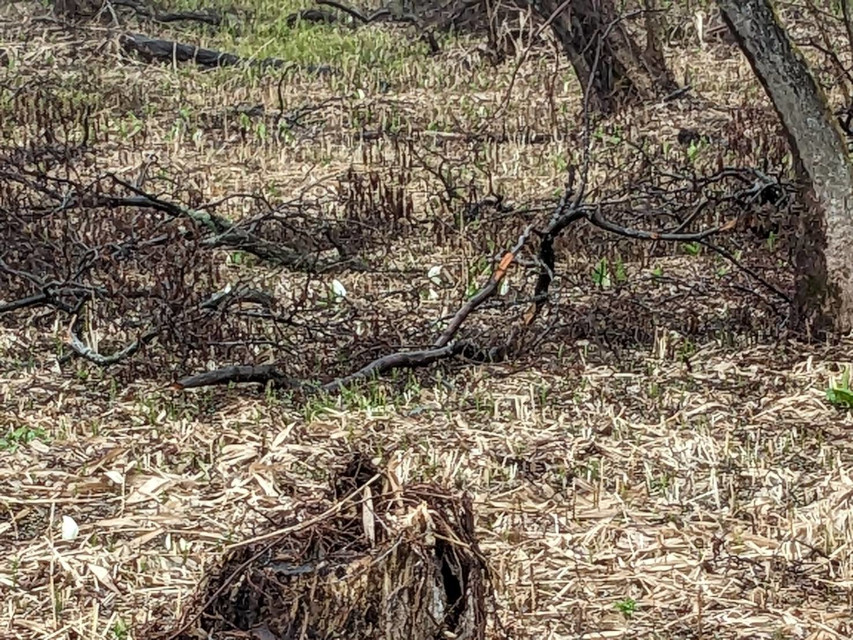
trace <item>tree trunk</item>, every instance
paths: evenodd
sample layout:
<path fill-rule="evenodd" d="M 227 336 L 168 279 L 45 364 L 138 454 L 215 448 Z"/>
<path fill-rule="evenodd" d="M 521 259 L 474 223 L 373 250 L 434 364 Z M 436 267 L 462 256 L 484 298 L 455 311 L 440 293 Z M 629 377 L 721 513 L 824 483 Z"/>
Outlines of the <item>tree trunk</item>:
<path fill-rule="evenodd" d="M 794 320 L 800 327 L 819 332 L 832 327 L 842 332 L 853 330 L 853 170 L 843 137 L 829 109 L 824 94 L 812 75 L 802 55 L 795 49 L 779 21 L 769 0 L 718 0 L 722 15 L 772 102 L 786 130 L 798 173 L 807 195 L 808 211 L 801 216 L 796 263 L 798 281 L 794 309 Z"/>
<path fill-rule="evenodd" d="M 667 29 L 666 21 L 658 4 L 658 0 L 643 0 L 644 19 L 646 34 L 646 45 L 643 54 L 643 59 L 648 68 L 660 85 L 661 89 L 669 93 L 677 89 L 677 84 L 673 75 L 666 64 L 663 49 L 662 42 Z"/>
<path fill-rule="evenodd" d="M 530 7 L 541 20 L 549 21 L 552 30 L 570 61 L 585 92 L 589 92 L 591 107 L 603 112 L 612 112 L 625 103 L 638 99 L 645 100 L 673 91 L 676 85 L 663 60 L 662 54 L 655 44 L 643 50 L 626 28 L 624 18 L 617 13 L 612 0 L 572 0 L 569 4 L 559 0 L 515 0 L 520 7 Z M 648 34 L 653 41 L 656 34 Z"/>

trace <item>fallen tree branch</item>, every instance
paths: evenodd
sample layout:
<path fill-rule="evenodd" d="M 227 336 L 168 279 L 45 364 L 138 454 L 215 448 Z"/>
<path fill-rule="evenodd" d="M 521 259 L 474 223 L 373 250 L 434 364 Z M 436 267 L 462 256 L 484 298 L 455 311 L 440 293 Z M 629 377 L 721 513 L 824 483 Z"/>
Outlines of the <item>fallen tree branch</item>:
<path fill-rule="evenodd" d="M 400 17 L 395 17 L 390 9 L 386 7 L 380 8 L 368 15 L 363 14 L 357 10 L 334 0 L 317 0 L 316 4 L 330 7 L 345 13 L 357 21 L 363 24 L 368 24 L 387 17 L 397 21 L 412 22 L 416 22 L 417 18 L 410 14 L 405 14 Z"/>
<path fill-rule="evenodd" d="M 159 14 L 152 15 L 152 19 L 161 23 L 169 23 L 181 21 L 193 21 L 202 22 L 214 26 L 221 24 L 221 17 L 214 12 L 206 12 L 187 11 L 182 12 Z"/>
<path fill-rule="evenodd" d="M 481 289 L 459 309 L 432 347 L 424 350 L 392 353 L 374 360 L 355 372 L 322 385 L 314 389 L 329 393 L 337 391 L 353 382 L 377 377 L 396 369 L 408 369 L 426 366 L 438 361 L 461 356 L 478 363 L 494 363 L 505 359 L 508 346 L 503 345 L 489 349 L 480 349 L 466 341 L 451 342 L 469 315 L 494 294 L 510 266 L 526 243 L 532 231 L 532 225 L 528 225 L 516 243 L 503 257 L 485 286 Z M 251 383 L 266 384 L 271 382 L 280 387 L 303 387 L 308 385 L 286 377 L 275 365 L 242 365 L 227 367 L 183 378 L 172 385 L 176 390 L 234 383 Z"/>
<path fill-rule="evenodd" d="M 9 312 L 24 308 L 41 305 L 49 302 L 49 296 L 43 292 L 35 295 L 5 303 L 0 304 L 0 313 Z"/>
<path fill-rule="evenodd" d="M 540 269 L 534 289 L 534 303 L 524 317 L 524 325 L 531 325 L 547 300 L 550 286 L 555 276 L 556 268 L 556 256 L 554 250 L 554 243 L 557 238 L 568 226 L 585 217 L 578 198 L 572 199 L 574 192 L 573 188 L 575 173 L 573 167 L 569 172 L 568 180 L 560 201 L 546 228 L 540 234 L 540 242 L 537 257 Z"/>
<path fill-rule="evenodd" d="M 387 355 L 375 360 L 353 373 L 317 387 L 303 381 L 295 380 L 286 376 L 277 365 L 249 365 L 231 366 L 186 377 L 174 382 L 172 388 L 179 390 L 237 383 L 252 383 L 265 385 L 270 383 L 279 388 L 305 388 L 315 391 L 334 392 L 354 382 L 377 377 L 394 369 L 423 367 L 438 361 L 454 357 L 472 350 L 472 346 L 465 342 L 458 342 L 439 348 L 433 348 L 419 351 L 399 352 Z"/>
<path fill-rule="evenodd" d="M 334 392 L 356 381 L 376 377 L 395 369 L 406 368 L 414 368 L 426 366 L 443 359 L 447 359 L 462 354 L 470 345 L 465 342 L 455 342 L 444 346 L 420 351 L 406 352 L 399 352 L 387 355 L 373 361 L 364 367 L 349 375 L 332 381 L 319 387 L 323 392 Z"/>
<path fill-rule="evenodd" d="M 370 20 L 370 17 L 365 16 L 357 10 L 348 6 L 342 4 L 333 0 L 317 0 L 317 4 L 331 7 L 345 13 L 359 22 L 367 24 Z M 385 9 L 383 15 L 390 14 L 389 10 Z M 380 10 L 381 13 L 384 10 Z"/>
<path fill-rule="evenodd" d="M 241 366 L 231 366 L 185 377 L 173 383 L 172 388 L 178 390 L 196 388 L 234 383 L 253 383 L 265 385 L 271 381 L 277 386 L 284 386 L 288 387 L 297 386 L 296 382 L 289 378 L 275 365 L 243 365 Z"/>
<path fill-rule="evenodd" d="M 280 68 L 292 63 L 276 58 L 270 58 L 259 60 L 248 60 L 232 54 L 180 43 L 173 41 L 150 38 L 142 34 L 131 33 L 119 35 L 119 43 L 127 51 L 137 53 L 147 62 L 157 61 L 168 62 L 192 62 L 200 67 L 213 68 L 246 64 L 263 67 Z M 308 65 L 301 68 L 310 73 L 325 74 L 332 73 L 332 68 L 327 65 Z"/>
<path fill-rule="evenodd" d="M 139 338 L 120 350 L 111 355 L 103 355 L 84 343 L 74 332 L 73 325 L 68 330 L 68 345 L 76 354 L 93 363 L 103 367 L 109 366 L 117 363 L 133 355 L 144 345 L 152 341 L 160 332 L 152 330 L 144 334 Z"/>
<path fill-rule="evenodd" d="M 533 228 L 529 225 L 524 231 L 513 248 L 506 253 L 486 285 L 482 288 L 459 309 L 435 343 L 433 347 L 440 348 L 448 344 L 456 334 L 467 317 L 478 307 L 495 293 L 508 268 L 526 243 Z"/>
<path fill-rule="evenodd" d="M 370 14 L 366 15 L 355 9 L 335 0 L 317 0 L 317 4 L 327 6 L 338 10 L 350 16 L 355 21 L 364 25 L 373 23 L 381 19 L 385 19 L 390 22 L 414 25 L 420 32 L 420 39 L 426 42 L 430 48 L 430 55 L 434 55 L 440 52 L 439 44 L 432 30 L 426 27 L 414 13 L 397 13 L 386 7 L 382 7 Z"/>
<path fill-rule="evenodd" d="M 337 17 L 333 14 L 326 11 L 315 9 L 304 9 L 291 14 L 287 16 L 286 21 L 287 26 L 293 28 L 298 22 L 305 22 L 317 24 L 333 24 L 337 22 Z"/>
<path fill-rule="evenodd" d="M 82 285 L 74 282 L 45 281 L 36 275 L 28 272 L 12 268 L 0 257 L 0 272 L 29 282 L 41 291 L 38 293 L 0 304 L 0 313 L 8 312 L 41 305 L 50 306 L 70 314 L 75 314 L 88 297 L 105 295 L 106 291 L 100 287 Z M 59 297 L 63 295 L 72 296 L 74 300 L 73 304 L 67 304 Z"/>

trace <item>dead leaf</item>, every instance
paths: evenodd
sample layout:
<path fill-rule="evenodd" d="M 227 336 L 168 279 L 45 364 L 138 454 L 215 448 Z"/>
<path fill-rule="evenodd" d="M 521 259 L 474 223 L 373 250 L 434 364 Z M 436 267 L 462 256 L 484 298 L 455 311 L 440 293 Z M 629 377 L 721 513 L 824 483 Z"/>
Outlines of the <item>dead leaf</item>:
<path fill-rule="evenodd" d="M 114 593 L 120 595 L 121 591 L 116 586 L 108 570 L 95 564 L 87 563 L 87 567 L 95 578 L 97 582 L 101 584 Z"/>
<path fill-rule="evenodd" d="M 139 487 L 132 492 L 128 497 L 126 501 L 128 505 L 136 504 L 153 499 L 167 487 L 172 482 L 167 478 L 155 476 L 149 478 Z"/>

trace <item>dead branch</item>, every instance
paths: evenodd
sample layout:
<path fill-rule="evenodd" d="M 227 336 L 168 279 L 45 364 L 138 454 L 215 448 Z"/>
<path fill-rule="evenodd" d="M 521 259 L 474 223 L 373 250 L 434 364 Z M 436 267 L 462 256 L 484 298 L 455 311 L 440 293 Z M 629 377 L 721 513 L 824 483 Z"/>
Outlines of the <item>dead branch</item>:
<path fill-rule="evenodd" d="M 420 34 L 419 39 L 427 43 L 430 49 L 430 55 L 435 55 L 441 50 L 432 30 L 426 27 L 416 14 L 410 13 L 398 13 L 386 7 L 382 7 L 367 15 L 349 6 L 335 0 L 317 0 L 317 4 L 330 7 L 348 15 L 355 21 L 363 25 L 383 20 L 396 23 L 409 24 L 415 26 Z"/>
<path fill-rule="evenodd" d="M 585 216 L 593 225 L 609 232 L 629 238 L 641 240 L 659 240 L 677 242 L 699 242 L 717 234 L 733 229 L 736 223 L 735 218 L 718 227 L 707 229 L 694 233 L 673 233 L 648 231 L 630 228 L 621 226 L 607 220 L 601 215 L 600 206 L 596 206 L 588 211 Z"/>
<path fill-rule="evenodd" d="M 83 285 L 73 282 L 47 281 L 31 273 L 13 268 L 6 264 L 4 260 L 0 259 L 0 273 L 4 273 L 29 282 L 41 291 L 37 294 L 23 297 L 0 305 L 0 313 L 11 312 L 16 310 L 44 305 L 50 306 L 73 315 L 78 311 L 87 298 L 104 296 L 105 292 L 102 288 Z M 68 304 L 61 299 L 63 295 L 71 296 L 74 304 Z"/>
<path fill-rule="evenodd" d="M 201 22 L 215 26 L 221 24 L 221 18 L 218 14 L 209 12 L 186 11 L 182 12 L 158 14 L 151 16 L 156 22 L 167 23 L 182 21 L 194 21 Z"/>
<path fill-rule="evenodd" d="M 241 250 L 256 256 L 270 263 L 308 272 L 316 272 L 323 271 L 339 264 L 341 260 L 326 259 L 322 260 L 317 256 L 297 251 L 266 240 L 220 216 L 206 211 L 190 209 L 154 196 L 113 175 L 114 180 L 137 195 L 128 197 L 101 195 L 94 197 L 97 204 L 113 207 L 128 207 L 151 208 L 165 213 L 173 217 L 188 219 L 214 234 L 203 241 L 207 246 L 224 247 Z"/>
<path fill-rule="evenodd" d="M 469 315 L 494 294 L 510 266 L 526 243 L 532 230 L 530 224 L 520 236 L 516 244 L 505 254 L 485 286 L 459 309 L 432 348 L 419 351 L 399 352 L 380 357 L 353 373 L 323 385 L 318 389 L 325 392 L 334 392 L 354 382 L 377 377 L 396 369 L 409 369 L 427 366 L 441 360 L 462 356 L 474 362 L 491 363 L 502 361 L 506 356 L 507 344 L 489 349 L 479 349 L 467 341 L 451 342 Z M 288 378 L 274 365 L 255 366 L 244 365 L 228 367 L 184 378 L 173 384 L 176 390 L 198 387 L 234 383 L 254 383 L 265 384 L 272 381 L 277 386 L 295 387 L 307 385 Z"/>
<path fill-rule="evenodd" d="M 516 243 L 503 257 L 486 285 L 459 309 L 431 349 L 407 352 L 399 352 L 380 357 L 353 373 L 322 385 L 319 389 L 325 392 L 334 392 L 354 382 L 380 376 L 392 370 L 418 368 L 461 355 L 475 362 L 498 362 L 506 357 L 506 346 L 485 350 L 477 348 L 465 341 L 451 342 L 469 315 L 494 294 L 510 266 L 526 243 L 533 228 L 528 225 Z M 184 378 L 175 383 L 174 388 L 180 390 L 188 388 L 235 383 L 265 383 L 272 382 L 278 386 L 305 386 L 288 378 L 274 365 L 256 366 L 244 365 L 228 367 Z"/>
<path fill-rule="evenodd" d="M 166 40 L 151 38 L 142 34 L 131 33 L 119 35 L 119 43 L 126 51 L 136 53 L 146 62 L 160 61 L 165 62 L 192 62 L 200 67 L 211 68 L 248 64 L 263 67 L 282 68 L 291 63 L 280 59 L 270 58 L 259 60 L 248 60 L 232 54 Z M 332 68 L 326 65 L 308 65 L 302 68 L 310 73 L 325 74 L 332 73 Z"/>
<path fill-rule="evenodd" d="M 235 66 L 241 63 L 242 59 L 234 54 L 226 53 L 165 40 L 150 38 L 143 34 L 122 34 L 119 38 L 119 42 L 125 50 L 139 54 L 147 63 L 156 60 L 167 62 L 177 61 L 182 62 L 190 61 L 200 66 L 211 68 L 225 66 Z M 275 67 L 283 65 L 283 61 L 273 60 L 268 64 Z"/>
<path fill-rule="evenodd" d="M 554 249 L 554 242 L 567 227 L 586 216 L 580 205 L 580 194 L 575 198 L 574 189 L 575 169 L 570 167 L 567 183 L 558 205 L 545 229 L 538 233 L 540 240 L 537 259 L 540 269 L 534 289 L 534 302 L 530 310 L 526 313 L 524 323 L 530 326 L 548 299 L 548 293 L 552 282 L 555 276 L 556 260 Z M 587 144 L 587 152 L 590 150 Z"/>
<path fill-rule="evenodd" d="M 400 352 L 387 355 L 373 361 L 357 371 L 345 377 L 336 379 L 320 387 L 323 392 L 334 392 L 354 382 L 379 376 L 396 369 L 407 368 L 414 368 L 426 366 L 438 361 L 451 358 L 461 354 L 470 346 L 468 342 L 455 342 L 444 346 L 420 351 L 406 352 Z"/>
<path fill-rule="evenodd" d="M 271 382 L 278 386 L 288 387 L 297 386 L 297 382 L 287 377 L 280 369 L 278 365 L 245 365 L 241 366 L 231 366 L 202 373 L 182 378 L 172 385 L 174 389 L 179 390 L 236 383 L 253 383 L 265 385 Z"/>
<path fill-rule="evenodd" d="M 331 7 L 345 13 L 359 22 L 365 24 L 384 16 L 390 15 L 390 10 L 386 9 L 380 9 L 370 16 L 366 16 L 359 11 L 353 8 L 333 0 L 317 0 L 317 4 Z"/>
<path fill-rule="evenodd" d="M 6 303 L 0 304 L 0 313 L 10 312 L 20 309 L 36 306 L 47 303 L 49 300 L 49 296 L 43 292 L 35 295 L 23 298 Z"/>
<path fill-rule="evenodd" d="M 747 274 L 787 303 L 792 303 L 793 299 L 787 294 L 771 283 L 754 270 L 742 263 L 736 256 L 726 249 L 708 241 L 707 239 L 702 239 L 697 242 L 710 249 L 731 263 L 738 269 Z"/>
<path fill-rule="evenodd" d="M 478 307 L 495 293 L 508 268 L 526 243 L 532 230 L 532 226 L 528 226 L 519 238 L 516 244 L 510 251 L 506 253 L 490 278 L 487 284 L 482 288 L 459 309 L 439 338 L 434 342 L 434 347 L 439 348 L 446 346 L 453 338 L 468 316 Z"/>
<path fill-rule="evenodd" d="M 357 371 L 344 377 L 336 379 L 319 387 L 314 387 L 308 383 L 287 377 L 277 365 L 249 365 L 231 366 L 206 372 L 183 378 L 173 384 L 174 389 L 179 390 L 237 383 L 252 383 L 264 385 L 270 383 L 279 388 L 308 388 L 329 393 L 338 391 L 342 388 L 354 382 L 377 377 L 396 369 L 407 369 L 423 367 L 438 361 L 465 354 L 472 347 L 468 343 L 458 342 L 441 347 L 418 351 L 393 353 L 374 360 Z"/>
<path fill-rule="evenodd" d="M 116 364 L 132 356 L 144 345 L 152 341 L 160 332 L 155 330 L 150 330 L 144 334 L 139 338 L 120 350 L 111 355 L 103 355 L 87 345 L 75 334 L 72 325 L 68 331 L 68 346 L 78 355 L 89 361 L 102 367 L 104 367 Z"/>

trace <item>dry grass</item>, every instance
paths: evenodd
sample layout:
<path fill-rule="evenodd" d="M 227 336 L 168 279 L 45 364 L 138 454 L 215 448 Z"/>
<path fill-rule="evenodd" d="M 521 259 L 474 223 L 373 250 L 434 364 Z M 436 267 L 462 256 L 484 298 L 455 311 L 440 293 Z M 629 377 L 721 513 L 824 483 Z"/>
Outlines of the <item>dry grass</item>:
<path fill-rule="evenodd" d="M 22 314 L 0 325 L 0 581 L 0 638 L 138 638 L 143 624 L 178 618 L 208 566 L 232 545 L 259 533 L 272 516 L 294 514 L 327 486 L 330 472 L 351 451 L 364 451 L 408 482 L 430 481 L 473 494 L 480 542 L 497 581 L 499 615 L 514 638 L 847 638 L 853 636 L 853 457 L 851 413 L 828 404 L 824 391 L 850 362 L 853 341 L 817 346 L 761 336 L 779 321 L 742 273 L 721 274 L 717 258 L 669 250 L 653 253 L 583 230 L 565 246 L 555 337 L 516 367 L 453 365 L 324 398 L 296 399 L 281 394 L 222 389 L 176 394 L 163 388 L 181 364 L 138 380 L 73 361 L 60 367 L 54 357 L 65 326 Z M 9 144 L 24 144 L 38 136 L 32 114 L 10 111 L 9 93 L 46 83 L 59 106 L 87 103 L 103 135 L 86 160 L 87 169 L 135 177 L 154 153 L 163 172 L 181 182 L 176 192 L 210 200 L 237 192 L 326 195 L 347 171 L 391 173 L 408 154 L 445 154 L 480 190 L 488 179 L 511 200 L 547 204 L 562 184 L 567 157 L 578 157 L 577 90 L 566 63 L 541 50 L 523 64 L 500 122 L 489 118 L 507 97 L 514 64 L 490 68 L 465 38 L 446 40 L 442 55 L 429 59 L 399 31 L 380 26 L 359 32 L 299 31 L 297 52 L 270 35 L 235 37 L 234 31 L 194 32 L 200 45 L 236 47 L 242 55 L 277 55 L 340 66 L 333 78 L 289 71 L 280 106 L 278 76 L 228 69 L 214 71 L 150 66 L 120 57 L 109 28 L 94 23 L 66 30 L 33 1 L 0 8 L 0 43 L 13 62 L 0 78 L 4 98 L 1 130 Z M 484 239 L 436 243 L 432 235 L 404 234 L 384 258 L 396 268 L 383 274 L 337 273 L 349 292 L 382 306 L 406 337 L 453 310 L 480 273 L 472 265 L 518 235 L 511 226 Z M 741 59 L 725 48 L 687 48 L 675 63 L 715 108 L 650 105 L 602 128 L 671 145 L 670 157 L 684 159 L 673 138 L 680 125 L 719 131 L 731 149 L 751 126 L 760 145 L 736 147 L 742 167 L 767 156 L 782 165 L 786 153 L 757 109 L 740 116 L 729 110 L 760 97 Z M 228 108 L 242 105 L 292 109 L 330 99 L 310 124 L 281 139 Z M 448 282 L 411 317 L 403 301 L 382 298 L 382 291 L 428 287 L 427 268 L 442 264 Z M 588 277 L 600 256 L 623 255 L 628 284 L 601 291 Z M 429 209 L 436 185 L 432 174 L 418 166 L 406 186 L 416 211 Z M 407 151 L 389 141 L 364 142 L 358 132 L 397 127 L 415 141 Z M 256 279 L 290 288 L 287 277 L 252 264 Z M 507 134 L 498 142 L 466 142 L 464 131 Z M 80 529 L 74 540 L 62 540 L 60 523 L 69 516 Z M 594 180 L 603 185 L 614 178 L 600 162 Z M 223 259 L 220 277 L 227 282 L 237 268 Z M 385 330 L 384 345 L 397 343 L 397 332 Z M 186 28 L 158 32 L 187 39 Z M 546 93 L 541 77 L 558 78 Z M 45 95 L 33 91 L 33 113 Z M 500 307 L 482 316 L 501 320 Z M 604 142 L 595 158 L 608 158 Z"/>

